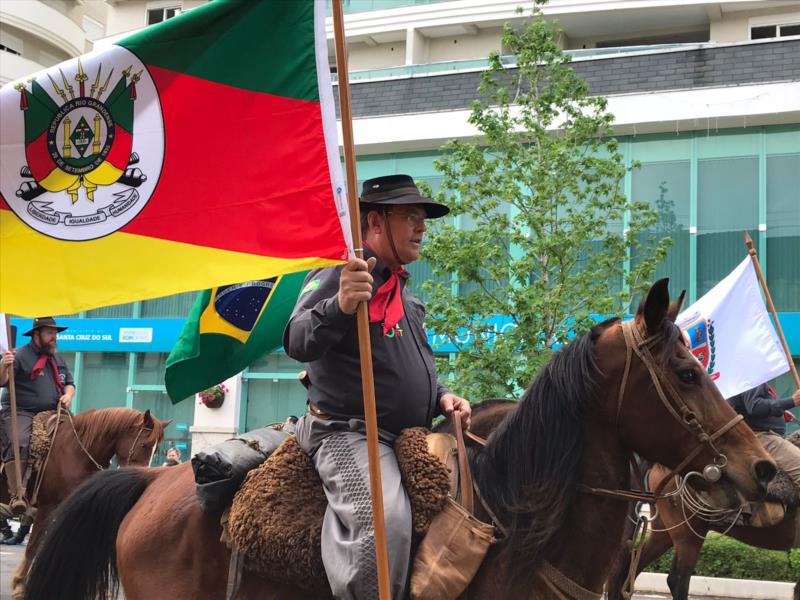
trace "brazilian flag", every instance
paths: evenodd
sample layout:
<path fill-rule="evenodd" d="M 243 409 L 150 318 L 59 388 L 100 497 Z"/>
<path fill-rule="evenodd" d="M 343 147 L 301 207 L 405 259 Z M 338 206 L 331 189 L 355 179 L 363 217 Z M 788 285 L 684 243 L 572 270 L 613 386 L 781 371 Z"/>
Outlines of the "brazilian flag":
<path fill-rule="evenodd" d="M 241 371 L 258 359 L 281 346 L 283 331 L 293 309 L 307 272 L 299 272 L 266 279 L 219 287 L 201 292 L 174 347 L 167 360 L 165 379 L 167 392 L 174 403 L 219 383 Z"/>

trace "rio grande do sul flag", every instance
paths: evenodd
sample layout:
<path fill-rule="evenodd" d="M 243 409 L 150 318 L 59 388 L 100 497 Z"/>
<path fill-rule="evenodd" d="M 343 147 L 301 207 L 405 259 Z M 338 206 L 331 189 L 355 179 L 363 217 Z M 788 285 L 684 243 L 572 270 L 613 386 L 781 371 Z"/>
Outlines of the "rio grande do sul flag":
<path fill-rule="evenodd" d="M 728 398 L 750 389 L 784 373 L 790 368 L 778 337 L 764 304 L 751 258 L 747 257 L 736 269 L 701 298 L 678 316 L 676 323 L 686 335 L 692 351 L 715 382 L 723 397 Z"/>
<path fill-rule="evenodd" d="M 0 311 L 27 316 L 60 314 L 248 280 L 261 279 L 341 262 L 352 246 L 339 154 L 324 27 L 325 5 L 323 0 L 262 1 L 216 0 L 177 17 L 145 29 L 110 46 L 7 85 L 0 92 Z"/>

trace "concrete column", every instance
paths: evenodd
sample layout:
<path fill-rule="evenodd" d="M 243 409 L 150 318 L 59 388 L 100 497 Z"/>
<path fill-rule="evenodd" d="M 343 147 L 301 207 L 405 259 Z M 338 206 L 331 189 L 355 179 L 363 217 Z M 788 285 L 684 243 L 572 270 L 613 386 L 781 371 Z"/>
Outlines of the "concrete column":
<path fill-rule="evenodd" d="M 428 40 L 421 32 L 413 28 L 408 28 L 406 32 L 406 50 L 405 65 L 418 64 L 423 64 L 428 62 Z"/>
<path fill-rule="evenodd" d="M 207 407 L 199 402 L 199 396 L 195 394 L 195 404 L 194 425 L 190 427 L 191 437 L 191 456 L 215 444 L 234 437 L 238 434 L 239 416 L 241 408 L 242 394 L 242 380 L 241 373 L 222 382 L 229 389 L 221 407 L 213 409 Z"/>

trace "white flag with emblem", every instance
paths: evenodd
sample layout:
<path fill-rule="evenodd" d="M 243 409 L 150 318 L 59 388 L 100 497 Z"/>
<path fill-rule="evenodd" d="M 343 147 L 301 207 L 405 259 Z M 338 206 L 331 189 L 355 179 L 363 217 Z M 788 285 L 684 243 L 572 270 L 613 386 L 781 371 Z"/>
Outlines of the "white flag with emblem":
<path fill-rule="evenodd" d="M 676 323 L 685 334 L 692 352 L 705 368 L 724 397 L 728 398 L 761 384 L 788 371 L 790 367 L 763 300 L 752 260 L 748 256 L 736 269 L 701 298 L 678 316 Z"/>
<path fill-rule="evenodd" d="M 7 318 L 5 314 L 0 313 L 0 354 L 6 352 L 10 346 L 7 334 L 6 320 Z"/>

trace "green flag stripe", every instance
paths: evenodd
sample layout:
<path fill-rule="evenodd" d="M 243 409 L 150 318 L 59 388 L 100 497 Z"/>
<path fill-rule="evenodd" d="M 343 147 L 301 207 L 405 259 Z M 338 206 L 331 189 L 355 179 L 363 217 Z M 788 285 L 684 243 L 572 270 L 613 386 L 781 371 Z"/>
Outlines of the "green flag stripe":
<path fill-rule="evenodd" d="M 302 100 L 319 101 L 314 44 L 314 0 L 216 0 L 156 25 L 149 27 L 117 43 L 133 52 L 146 64 L 249 90 Z"/>

